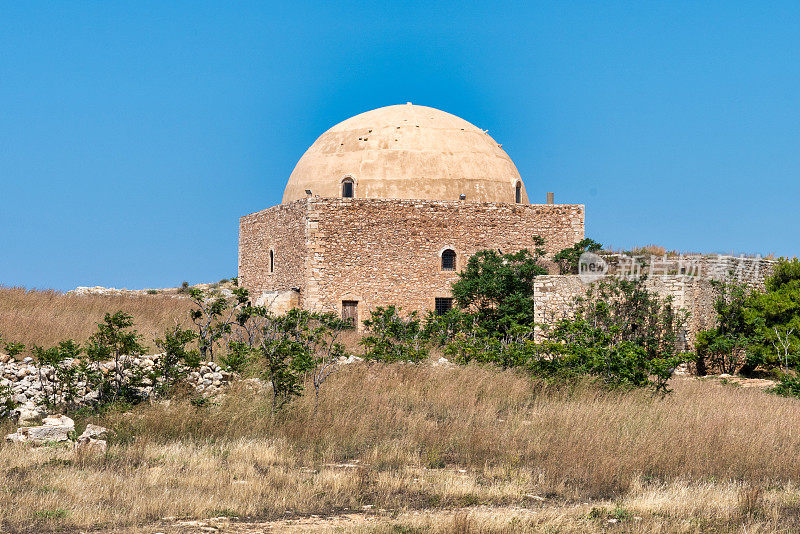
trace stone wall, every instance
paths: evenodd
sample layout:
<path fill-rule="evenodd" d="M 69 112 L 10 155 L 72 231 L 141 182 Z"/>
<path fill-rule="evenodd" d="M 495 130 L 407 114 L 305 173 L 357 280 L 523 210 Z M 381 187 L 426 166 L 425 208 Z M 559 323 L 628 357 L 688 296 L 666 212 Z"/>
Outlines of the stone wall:
<path fill-rule="evenodd" d="M 709 280 L 697 279 L 676 275 L 669 275 L 646 280 L 646 287 L 663 298 L 671 296 L 676 307 L 689 312 L 686 327 L 686 338 L 687 346 L 693 345 L 696 335 L 699 331 L 715 326 L 716 314 L 713 306 L 716 296 L 716 290 Z M 534 285 L 535 313 L 537 322 L 541 324 L 552 324 L 559 319 L 571 316 L 575 306 L 575 299 L 584 295 L 591 285 L 576 275 L 564 275 L 560 276 L 538 276 Z"/>
<path fill-rule="evenodd" d="M 397 304 L 407 311 L 425 311 L 434 309 L 435 297 L 449 297 L 451 285 L 469 257 L 481 249 L 499 249 L 505 252 L 515 252 L 523 248 L 534 248 L 534 236 L 543 236 L 549 254 L 562 249 L 584 238 L 584 207 L 580 205 L 526 205 L 448 201 L 380 200 L 355 199 L 316 199 L 309 202 L 309 279 L 303 305 L 311 309 L 339 312 L 343 300 L 358 301 L 359 322 L 367 317 L 369 310 L 381 305 Z M 456 252 L 456 271 L 442 271 L 441 254 L 447 248 Z"/>
<path fill-rule="evenodd" d="M 297 288 L 302 292 L 305 287 L 307 259 L 307 209 L 306 200 L 278 205 L 240 218 L 239 243 L 239 282 L 241 286 L 248 288 L 253 296 L 258 297 L 263 291 L 282 291 Z M 274 271 L 270 273 L 270 250 L 273 254 Z"/>
<path fill-rule="evenodd" d="M 534 247 L 533 236 L 543 236 L 549 254 L 558 251 L 584 238 L 584 207 L 580 205 L 539 205 L 446 201 L 310 198 L 274 207 L 240 218 L 239 284 L 249 289 L 255 300 L 267 301 L 273 295 L 299 288 L 298 303 L 308 309 L 340 312 L 343 299 L 358 301 L 359 320 L 367 318 L 368 310 L 380 305 L 397 304 L 407 311 L 432 311 L 436 297 L 450 297 L 450 284 L 457 279 L 456 271 L 441 271 L 441 253 L 449 248 L 457 252 L 456 269 L 460 270 L 469 256 L 484 248 L 513 252 Z M 274 251 L 274 273 L 269 273 L 269 249 Z"/>

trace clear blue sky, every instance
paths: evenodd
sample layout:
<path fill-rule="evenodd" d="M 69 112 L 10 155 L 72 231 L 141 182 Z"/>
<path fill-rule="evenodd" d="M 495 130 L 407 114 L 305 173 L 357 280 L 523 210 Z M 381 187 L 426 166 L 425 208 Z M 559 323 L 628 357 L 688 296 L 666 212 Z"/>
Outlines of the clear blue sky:
<path fill-rule="evenodd" d="M 800 192 L 800 6 L 798 2 L 668 2 L 479 2 L 359 3 L 252 2 L 0 2 L 0 284 L 67 289 L 83 284 L 136 288 L 215 280 L 236 274 L 238 217 L 280 202 L 284 184 L 298 158 L 322 131 L 347 117 L 376 107 L 410 101 L 447 110 L 489 131 L 517 163 L 532 200 L 544 202 L 546 191 L 554 191 L 558 202 L 587 204 L 587 236 L 617 248 L 653 243 L 680 250 L 796 255 L 800 250 L 797 214 Z"/>

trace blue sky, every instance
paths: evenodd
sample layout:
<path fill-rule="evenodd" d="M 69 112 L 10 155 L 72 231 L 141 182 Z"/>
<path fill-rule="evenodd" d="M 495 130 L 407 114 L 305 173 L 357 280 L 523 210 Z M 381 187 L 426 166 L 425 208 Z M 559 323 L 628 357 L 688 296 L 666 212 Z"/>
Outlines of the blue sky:
<path fill-rule="evenodd" d="M 296 161 L 320 133 L 347 117 L 376 107 L 410 101 L 447 110 L 489 131 L 516 162 L 533 201 L 544 201 L 546 192 L 554 190 L 557 202 L 587 204 L 587 235 L 616 249 L 653 243 L 677 250 L 794 255 L 800 251 L 797 212 L 800 194 L 800 6 L 797 2 L 480 2 L 358 3 L 252 2 L 0 2 L 0 284 L 69 289 L 80 284 L 137 288 L 216 280 L 236 273 L 238 217 L 280 202 L 284 185 Z"/>

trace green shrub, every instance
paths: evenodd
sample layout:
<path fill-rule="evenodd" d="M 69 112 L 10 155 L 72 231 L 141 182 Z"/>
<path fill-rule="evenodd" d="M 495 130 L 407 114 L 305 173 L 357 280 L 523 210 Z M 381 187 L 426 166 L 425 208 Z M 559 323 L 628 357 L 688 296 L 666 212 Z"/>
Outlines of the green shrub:
<path fill-rule="evenodd" d="M 385 362 L 407 361 L 416 362 L 428 357 L 428 351 L 425 347 L 425 338 L 421 322 L 416 311 L 404 318 L 400 315 L 401 309 L 392 305 L 386 307 L 378 307 L 370 312 L 371 316 L 363 322 L 367 330 L 367 334 L 361 339 L 360 343 L 364 348 L 364 357 L 368 359 Z"/>

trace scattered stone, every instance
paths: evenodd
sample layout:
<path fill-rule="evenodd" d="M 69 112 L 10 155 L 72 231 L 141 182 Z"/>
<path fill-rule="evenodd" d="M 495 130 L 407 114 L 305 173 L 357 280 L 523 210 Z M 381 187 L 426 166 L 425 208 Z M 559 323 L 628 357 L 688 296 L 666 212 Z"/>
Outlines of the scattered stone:
<path fill-rule="evenodd" d="M 49 442 L 63 442 L 69 440 L 69 436 L 74 430 L 74 421 L 68 417 L 60 415 L 47 417 L 43 421 L 43 425 L 31 427 L 22 427 L 18 429 L 16 433 L 7 435 L 6 440 L 19 443 L 28 443 L 39 445 Z"/>
<path fill-rule="evenodd" d="M 81 436 L 75 445 L 75 449 L 76 453 L 84 455 L 96 455 L 100 456 L 105 455 L 107 448 L 107 440 L 89 438 Z"/>
<path fill-rule="evenodd" d="M 91 439 L 101 439 L 107 436 L 109 432 L 106 428 L 96 425 L 89 423 L 84 431 L 78 439 L 80 440 L 84 438 Z"/>

